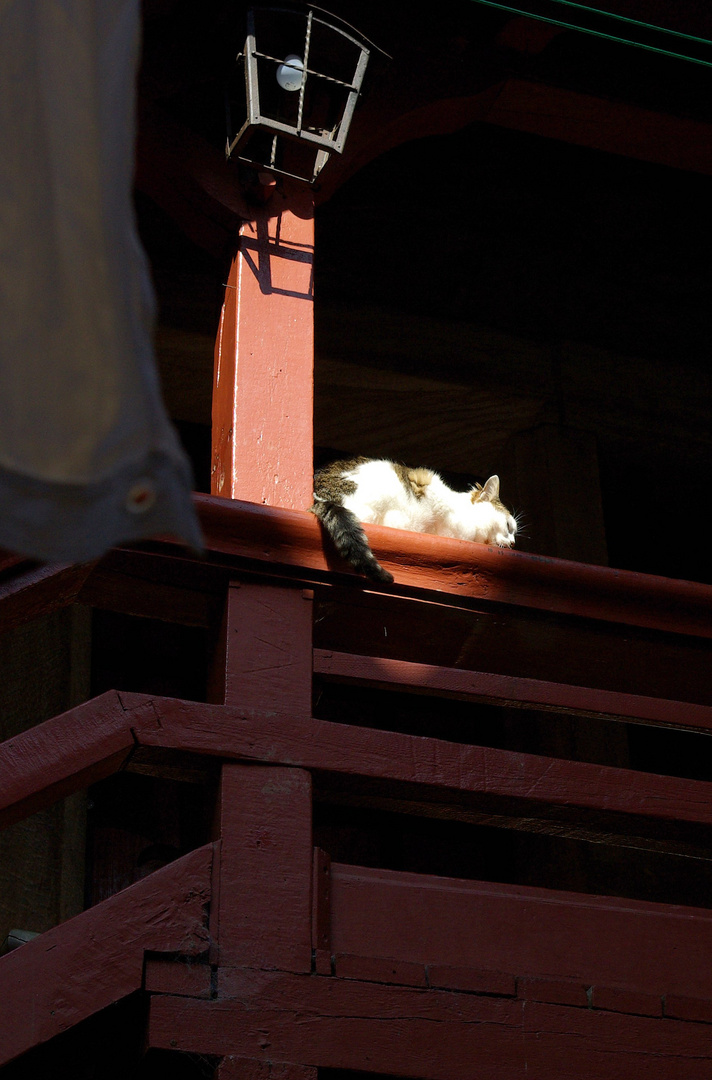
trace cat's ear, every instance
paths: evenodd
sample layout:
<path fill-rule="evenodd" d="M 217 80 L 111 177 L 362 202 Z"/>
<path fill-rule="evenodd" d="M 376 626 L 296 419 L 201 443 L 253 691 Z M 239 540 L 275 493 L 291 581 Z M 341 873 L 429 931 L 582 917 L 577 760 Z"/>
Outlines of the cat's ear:
<path fill-rule="evenodd" d="M 495 474 L 487 480 L 483 488 L 483 496 L 490 501 L 498 500 L 499 496 L 500 485 L 498 475 Z"/>

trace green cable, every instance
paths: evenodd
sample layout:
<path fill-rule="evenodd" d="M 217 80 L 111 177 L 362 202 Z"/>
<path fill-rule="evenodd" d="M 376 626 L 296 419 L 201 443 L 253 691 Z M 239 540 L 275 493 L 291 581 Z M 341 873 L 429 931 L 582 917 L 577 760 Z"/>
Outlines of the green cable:
<path fill-rule="evenodd" d="M 712 68 L 712 61 L 646 44 L 637 40 L 618 36 L 595 30 L 582 25 L 552 18 L 505 4 L 495 0 L 473 0 L 473 2 L 558 26 L 567 29 L 574 30 L 617 43 L 638 47 L 648 51 Z M 623 21 L 660 32 L 684 38 L 708 45 L 712 45 L 712 41 L 650 24 L 576 3 L 571 0 L 554 0 L 554 2 L 562 3 L 594 13 Z"/>
<path fill-rule="evenodd" d="M 712 40 L 705 38 L 638 20 L 619 14 L 576 2 L 576 0 L 551 0 L 553 2 L 576 8 L 641 27 L 704 44 L 712 46 Z"/>

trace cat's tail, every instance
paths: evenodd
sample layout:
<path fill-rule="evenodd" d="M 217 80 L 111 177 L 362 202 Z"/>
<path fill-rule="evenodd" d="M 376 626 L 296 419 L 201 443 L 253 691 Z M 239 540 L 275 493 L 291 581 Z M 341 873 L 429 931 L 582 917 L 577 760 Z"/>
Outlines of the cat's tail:
<path fill-rule="evenodd" d="M 338 552 L 352 567 L 372 580 L 384 583 L 391 583 L 394 577 L 379 564 L 370 548 L 367 538 L 356 515 L 350 510 L 333 501 L 315 497 L 311 510 L 319 520 L 331 538 Z"/>

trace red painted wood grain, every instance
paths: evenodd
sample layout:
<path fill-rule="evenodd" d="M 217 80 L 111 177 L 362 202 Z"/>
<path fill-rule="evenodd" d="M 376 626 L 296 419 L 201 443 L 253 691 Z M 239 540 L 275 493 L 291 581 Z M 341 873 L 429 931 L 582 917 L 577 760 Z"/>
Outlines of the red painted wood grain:
<path fill-rule="evenodd" d="M 712 728 L 712 707 L 697 704 L 532 679 L 376 657 L 364 656 L 314 649 L 314 672 L 328 677 L 382 687 L 398 686 L 409 691 L 456 694 L 516 707 L 534 707 L 627 720 L 645 720 L 688 728 L 705 730 Z"/>
<path fill-rule="evenodd" d="M 660 820 L 712 823 L 712 786 L 705 782 L 436 740 L 309 719 L 296 722 L 290 717 L 254 714 L 247 718 L 240 709 L 145 695 L 105 694 L 0 745 L 0 812 L 4 823 L 16 820 L 120 768 L 134 745 L 178 749 L 205 755 L 412 783 L 423 786 L 422 799 L 428 801 L 437 789 L 488 794 L 523 800 L 529 804 L 598 809 Z"/>
<path fill-rule="evenodd" d="M 594 985 L 590 991 L 590 1003 L 593 1008 L 654 1017 L 659 1017 L 663 1015 L 663 1000 L 661 996 L 638 991 L 625 990 L 619 987 L 610 987 Z M 712 1019 L 712 1002 L 708 1002 L 708 1014 Z M 698 1017 L 684 1017 L 688 1019 L 698 1019 Z"/>
<path fill-rule="evenodd" d="M 334 972 L 337 978 L 352 979 L 405 986 L 426 987 L 428 983 L 425 965 L 381 957 L 365 956 L 337 953 L 334 957 Z"/>
<path fill-rule="evenodd" d="M 226 1055 L 222 1059 L 216 1071 L 216 1080 L 317 1080 L 317 1069 L 287 1062 L 267 1061 L 262 1061 L 236 1055 Z"/>
<path fill-rule="evenodd" d="M 107 900 L 43 934 L 0 959 L 0 985 L 3 989 L 3 1008 L 0 1014 L 0 1065 L 7 1062 L 138 989 L 141 989 L 145 950 L 196 955 L 206 951 L 208 942 L 206 907 L 210 900 L 210 876 L 214 845 L 207 845 L 163 868 Z"/>
<path fill-rule="evenodd" d="M 294 509 L 308 508 L 313 498 L 313 261 L 314 241 L 313 200 L 310 191 L 302 196 L 299 205 L 276 196 L 282 203 L 275 216 L 276 205 L 241 223 L 238 247 L 228 280 L 215 350 L 213 397 L 212 492 L 216 495 Z"/>
<path fill-rule="evenodd" d="M 586 1009 L 568 1009 L 562 1006 L 526 1002 L 523 1015 L 523 1041 L 527 1064 L 526 1080 L 549 1080 L 553 1077 L 584 1077 L 588 1080 L 627 1080 L 638 1076 L 653 1080 L 708 1080 L 712 1075 L 712 1026 Z"/>
<path fill-rule="evenodd" d="M 12 558 L 0 568 L 0 632 L 5 632 L 15 626 L 61 609 L 77 600 L 80 590 L 93 571 L 94 563 L 71 565 L 53 563 L 38 565 L 27 560 L 16 560 Z"/>
<path fill-rule="evenodd" d="M 640 1075 L 658 1080 L 708 1080 L 712 1075 L 712 1025 L 618 1014 L 598 1010 L 348 981 L 310 976 L 295 976 L 234 970 L 227 986 L 230 996 L 210 1003 L 165 997 L 151 1000 L 148 1045 L 202 1053 L 228 1053 L 236 1045 L 254 1061 L 291 1060 L 308 1066 L 400 1075 L 426 1080 L 549 1080 L 553 1077 L 591 1077 L 595 1080 L 629 1080 Z"/>
<path fill-rule="evenodd" d="M 204 962 L 191 963 L 183 956 L 179 959 L 151 956 L 145 959 L 143 987 L 147 991 L 153 993 L 164 993 L 209 999 L 211 995 L 211 966 Z"/>
<path fill-rule="evenodd" d="M 508 1075 L 506 1068 L 523 1068 L 521 1029 L 522 1002 L 305 975 L 301 977 L 241 970 L 226 973 L 225 997 L 209 1003 L 164 997 L 152 1000 L 149 1019 L 149 1045 L 159 1047 L 175 1045 L 180 1049 L 201 1053 L 229 1053 L 237 1045 L 246 1055 L 259 1060 L 290 1060 L 306 1065 L 446 1080 L 472 1080 L 473 1075 Z M 472 1074 L 475 1062 L 479 1073 Z"/>
<path fill-rule="evenodd" d="M 126 712 L 116 691 L 109 691 L 94 699 L 32 728 L 0 744 L 0 827 L 4 827 L 67 795 L 111 774 L 122 766 L 134 748 L 135 744 Z"/>
<path fill-rule="evenodd" d="M 667 994 L 664 999 L 664 1013 L 666 1017 L 703 1022 L 712 1025 L 712 1000 L 702 999 L 680 994 Z"/>
<path fill-rule="evenodd" d="M 548 805 L 594 808 L 654 818 L 712 823 L 712 784 L 604 766 L 454 743 L 316 720 L 295 724 L 286 718 L 263 716 L 258 721 L 245 719 L 238 710 L 155 697 L 152 702 L 159 725 L 136 730 L 137 739 L 142 746 L 170 746 L 200 753 L 294 765 L 346 774 L 406 781 L 434 788 L 502 795 Z"/>
<path fill-rule="evenodd" d="M 245 583 L 231 585 L 228 591 L 226 620 L 225 703 L 238 707 L 246 715 L 253 711 L 260 715 L 277 713 L 297 719 L 309 718 L 311 714 L 312 626 L 312 593 L 301 588 Z"/>
<path fill-rule="evenodd" d="M 312 888 L 311 776 L 301 769 L 228 764 L 223 767 L 219 794 L 220 854 L 219 911 L 216 929 L 219 936 L 219 965 L 240 964 L 299 972 L 311 970 Z"/>
<path fill-rule="evenodd" d="M 712 948 L 712 914 L 709 910 L 529 887 L 460 880 L 331 863 L 331 934 L 333 951 L 387 957 L 413 963 L 438 964 L 506 972 L 540 981 L 524 991 L 524 997 L 562 1000 L 586 1005 L 584 987 L 601 985 L 658 995 L 681 994 L 712 999 L 712 969 L 698 960 Z M 544 985 L 553 978 L 558 986 Z"/>

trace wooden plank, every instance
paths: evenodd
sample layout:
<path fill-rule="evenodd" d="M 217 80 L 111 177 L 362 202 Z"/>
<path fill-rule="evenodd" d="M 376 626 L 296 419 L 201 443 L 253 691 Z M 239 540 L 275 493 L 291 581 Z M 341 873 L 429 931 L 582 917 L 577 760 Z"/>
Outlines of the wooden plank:
<path fill-rule="evenodd" d="M 586 1008 L 589 1004 L 590 985 L 581 979 L 572 979 L 529 977 L 517 978 L 517 997 L 524 1000 L 559 1004 L 573 1006 L 579 1008 Z"/>
<path fill-rule="evenodd" d="M 442 792 L 467 792 L 522 801 L 522 809 L 553 806 L 597 810 L 643 818 L 712 824 L 710 783 L 506 751 L 311 720 L 295 724 L 293 718 L 256 713 L 247 718 L 239 709 L 173 699 L 110 692 L 0 745 L 0 769 L 9 779 L 2 787 L 0 809 L 6 824 L 120 767 L 135 744 L 142 748 L 172 749 L 202 755 L 264 762 L 416 785 L 407 795 L 414 802 L 442 801 Z"/>
<path fill-rule="evenodd" d="M 569 1009 L 560 1006 L 526 1002 L 523 1015 L 523 1040 L 527 1063 L 527 1080 L 549 1080 L 553 1077 L 585 1076 L 587 1080 L 630 1080 L 631 1076 L 645 1076 L 646 1080 L 706 1080 L 712 1076 L 712 1026 L 584 1009 Z"/>
<path fill-rule="evenodd" d="M 343 1069 L 432 1080 L 466 1080 L 507 1077 L 513 1080 L 549 1080 L 553 1077 L 592 1077 L 596 1080 L 629 1080 L 632 1075 L 664 1080 L 708 1080 L 712 1075 L 712 1026 L 578 1008 L 324 978 L 236 971 L 230 972 L 230 997 L 210 1003 L 166 996 L 151 1001 L 148 1045 L 197 1053 L 227 1053 L 236 1045 L 253 1061 L 292 1060 L 311 1067 Z"/>
<path fill-rule="evenodd" d="M 0 632 L 4 633 L 13 627 L 60 609 L 76 601 L 82 585 L 91 572 L 94 564 L 90 563 L 72 565 L 58 564 L 29 564 L 24 560 L 17 565 L 10 567 L 0 582 Z"/>
<path fill-rule="evenodd" d="M 483 701 L 518 708 L 534 708 L 628 721 L 650 721 L 667 725 L 698 730 L 712 730 L 712 707 L 703 705 L 532 679 L 376 657 L 362 656 L 321 649 L 314 649 L 314 673 L 335 679 L 359 682 L 367 685 L 383 687 L 397 686 L 412 692 L 443 693 L 476 698 Z"/>
<path fill-rule="evenodd" d="M 127 760 L 135 744 L 127 714 L 116 691 L 108 692 L 32 728 L 0 744 L 0 776 L 4 777 L 0 791 L 0 827 L 4 827 L 33 813 L 37 810 L 114 772 Z"/>
<path fill-rule="evenodd" d="M 5 1063 L 142 987 L 144 951 L 177 952 L 191 957 L 207 950 L 208 941 L 206 906 L 210 900 L 210 874 L 214 845 L 206 845 L 160 870 L 113 897 L 0 958 L 0 982 L 3 988 L 3 1010 L 0 1016 L 0 1065 Z"/>
<path fill-rule="evenodd" d="M 311 717 L 312 649 L 312 592 L 292 587 L 272 587 L 254 583 L 235 583 L 229 588 L 226 614 L 225 685 L 225 702 L 240 709 L 243 714 L 272 712 L 301 719 Z"/>
<path fill-rule="evenodd" d="M 209 964 L 202 962 L 191 963 L 183 955 L 179 960 L 157 956 L 146 957 L 144 971 L 144 990 L 153 993 L 164 993 L 209 999 L 211 995 L 211 986 L 212 972 Z"/>
<path fill-rule="evenodd" d="M 405 986 L 424 987 L 428 985 L 426 965 L 380 957 L 360 956 L 337 953 L 334 958 L 334 974 L 339 978 Z"/>
<path fill-rule="evenodd" d="M 666 995 L 664 1003 L 664 1012 L 666 1017 L 696 1021 L 712 1024 L 712 1001 L 681 995 Z"/>
<path fill-rule="evenodd" d="M 144 728 L 133 725 L 140 746 L 170 746 L 201 754 L 292 765 L 299 767 L 422 785 L 421 797 L 425 801 L 434 794 L 429 788 L 519 799 L 533 807 L 537 805 L 596 809 L 654 819 L 712 823 L 712 804 L 710 783 L 475 746 L 313 720 L 296 725 L 288 718 L 262 715 L 246 719 L 239 710 L 170 699 L 152 698 L 155 721 Z"/>
<path fill-rule="evenodd" d="M 246 964 L 297 972 L 311 970 L 312 871 L 311 780 L 309 774 L 299 769 L 236 765 L 223 766 L 219 797 L 219 813 L 221 844 L 219 898 L 219 916 L 212 932 L 219 935 L 219 964 Z"/>
<path fill-rule="evenodd" d="M 380 562 L 396 576 L 396 584 L 386 589 L 395 594 L 404 587 L 436 590 L 443 600 L 463 598 L 516 605 L 707 638 L 712 637 L 712 586 L 593 566 L 509 550 L 489 548 L 484 545 L 375 526 L 365 528 Z M 254 559 L 277 566 L 301 567 L 310 579 L 331 569 L 355 579 L 355 575 L 341 562 L 326 561 L 319 523 L 307 512 L 226 500 L 199 494 L 195 497 L 209 556 Z M 357 579 L 363 588 L 375 589 L 374 584 Z"/>
<path fill-rule="evenodd" d="M 505 996 L 516 996 L 517 990 L 516 979 L 512 974 L 437 964 L 428 964 L 427 969 L 428 985 L 434 988 L 438 988 Z"/>
<path fill-rule="evenodd" d="M 310 191 L 285 203 L 280 195 L 272 201 L 280 206 L 258 212 L 255 220 L 242 222 L 239 243 L 228 280 L 215 351 L 215 371 L 213 389 L 213 441 L 211 489 L 214 495 L 295 509 L 308 507 L 312 501 L 313 481 L 313 256 L 314 244 L 313 197 Z"/>
<path fill-rule="evenodd" d="M 312 947 L 315 955 L 316 969 L 320 974 L 331 974 L 330 908 L 330 858 L 328 853 L 319 848 L 314 848 L 312 894 Z"/>
<path fill-rule="evenodd" d="M 712 999 L 712 971 L 698 960 L 712 945 L 712 912 L 702 909 L 519 886 L 502 885 L 332 864 L 331 938 L 333 951 L 394 958 L 407 962 L 486 969 L 542 979 L 573 980 L 581 986 L 601 985 L 658 995 L 681 994 Z M 573 988 L 581 1005 L 586 1005 L 579 989 Z"/>
<path fill-rule="evenodd" d="M 223 1057 L 216 1071 L 216 1080 L 317 1080 L 317 1069 L 306 1066 L 283 1062 L 269 1061 L 260 1061 L 237 1055 L 228 1055 Z"/>
<path fill-rule="evenodd" d="M 590 1003 L 593 1008 L 644 1016 L 659 1017 L 663 1015 L 663 999 L 656 995 L 625 990 L 618 987 L 611 987 L 593 986 L 590 990 Z M 712 1020 L 712 1002 L 707 1002 L 708 1012 Z M 698 1019 L 698 1017 L 685 1017 L 685 1019 Z M 667 1010 L 665 1015 L 674 1015 Z"/>
<path fill-rule="evenodd" d="M 313 976 L 293 976 L 232 970 L 226 978 L 225 997 L 209 1003 L 166 997 L 151 999 L 148 1042 L 153 1047 L 174 1047 L 188 1052 L 228 1054 L 237 1045 L 245 1055 L 258 1060 L 289 1060 L 313 1067 L 345 1069 L 442 1080 L 472 1080 L 474 1062 L 480 1076 L 524 1075 L 521 1032 L 522 1002 Z"/>

